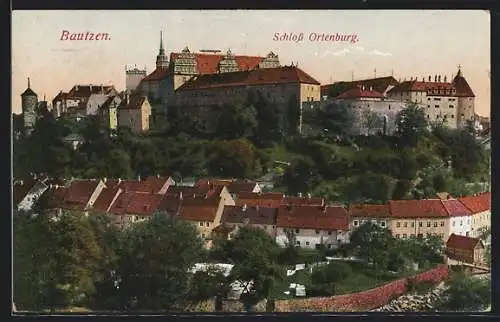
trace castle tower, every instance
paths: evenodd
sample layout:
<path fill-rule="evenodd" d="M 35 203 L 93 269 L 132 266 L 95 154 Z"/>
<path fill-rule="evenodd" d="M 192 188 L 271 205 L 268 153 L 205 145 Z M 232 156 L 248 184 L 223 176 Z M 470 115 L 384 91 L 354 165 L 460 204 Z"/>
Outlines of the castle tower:
<path fill-rule="evenodd" d="M 164 69 L 168 68 L 168 60 L 165 54 L 165 51 L 163 47 L 163 34 L 161 30 L 160 33 L 160 43 L 159 54 L 157 55 L 156 64 L 156 68 L 159 69 Z"/>
<path fill-rule="evenodd" d="M 458 71 L 452 82 L 454 87 L 457 98 L 457 127 L 465 127 L 468 121 L 473 121 L 475 114 L 475 96 L 471 88 L 464 77 L 461 70 L 461 66 L 459 66 Z"/>
<path fill-rule="evenodd" d="M 126 91 L 130 93 L 131 92 L 135 90 L 141 81 L 142 79 L 146 77 L 147 73 L 146 69 L 141 70 L 134 66 L 134 69 L 128 69 L 126 65 L 125 67 L 126 75 Z"/>
<path fill-rule="evenodd" d="M 38 97 L 36 93 L 30 88 L 30 80 L 28 77 L 28 87 L 21 95 L 22 107 L 22 111 L 24 126 L 24 135 L 29 136 L 32 132 L 36 122 L 36 111 L 38 104 Z"/>

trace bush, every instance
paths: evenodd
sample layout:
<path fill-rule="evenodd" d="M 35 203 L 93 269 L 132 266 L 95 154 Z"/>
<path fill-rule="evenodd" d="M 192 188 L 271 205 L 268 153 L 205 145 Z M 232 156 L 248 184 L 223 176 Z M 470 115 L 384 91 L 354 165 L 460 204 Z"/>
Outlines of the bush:
<path fill-rule="evenodd" d="M 461 274 L 455 274 L 447 283 L 449 287 L 444 296 L 441 303 L 439 305 L 439 310 L 469 311 L 484 310 L 487 306 L 491 304 L 491 280 L 489 279 L 483 280 Z"/>
<path fill-rule="evenodd" d="M 316 268 L 312 273 L 311 279 L 314 284 L 326 284 L 335 282 L 339 281 L 348 277 L 351 272 L 350 267 L 346 263 L 342 262 L 333 262 L 329 264 L 322 267 Z"/>

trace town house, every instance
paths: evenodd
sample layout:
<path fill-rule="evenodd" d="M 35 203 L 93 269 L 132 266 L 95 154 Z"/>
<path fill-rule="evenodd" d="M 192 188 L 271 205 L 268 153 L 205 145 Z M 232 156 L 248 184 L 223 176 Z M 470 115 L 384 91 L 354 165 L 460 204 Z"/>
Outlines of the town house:
<path fill-rule="evenodd" d="M 158 194 L 154 194 L 135 192 L 122 192 L 118 196 L 109 208 L 108 212 L 111 216 L 113 222 L 122 229 L 130 227 L 133 223 L 141 222 L 150 218 L 155 213 L 160 211 L 159 206 L 165 196 Z"/>
<path fill-rule="evenodd" d="M 221 219 L 221 225 L 215 228 L 214 232 L 220 233 L 224 239 L 231 239 L 238 231 L 242 227 L 246 227 L 259 228 L 263 230 L 274 239 L 276 238 L 276 223 L 277 209 L 268 207 L 252 206 L 242 205 L 244 206 L 225 206 Z"/>
<path fill-rule="evenodd" d="M 471 211 L 472 215 L 471 236 L 476 238 L 480 236 L 482 230 L 491 228 L 491 192 L 487 192 L 485 193 L 463 197 L 458 199 L 467 209 Z"/>
<path fill-rule="evenodd" d="M 70 211 L 76 213 L 88 215 L 88 210 L 92 208 L 99 195 L 105 187 L 104 181 L 100 180 L 90 179 L 88 180 L 76 180 L 72 181 L 68 189 L 61 207 L 64 210 Z"/>
<path fill-rule="evenodd" d="M 390 228 L 390 223 L 391 217 L 390 206 L 387 204 L 382 205 L 374 204 L 350 204 L 348 207 L 350 226 L 350 230 L 352 231 L 357 229 L 364 224 L 370 222 L 378 225 L 383 228 Z"/>
<path fill-rule="evenodd" d="M 245 206 L 243 205 L 252 206 L 256 206 L 277 208 L 284 204 L 285 195 L 283 193 L 269 192 L 253 193 L 255 192 L 241 192 L 234 195 L 236 199 L 235 201 L 237 206 Z"/>
<path fill-rule="evenodd" d="M 283 205 L 278 208 L 277 219 L 277 235 L 276 240 L 279 245 L 286 246 L 290 242 L 289 237 L 295 239 L 296 246 L 302 247 L 319 249 L 322 245 L 328 248 L 336 248 L 349 240 L 349 218 L 347 210 L 341 206 L 295 206 Z"/>

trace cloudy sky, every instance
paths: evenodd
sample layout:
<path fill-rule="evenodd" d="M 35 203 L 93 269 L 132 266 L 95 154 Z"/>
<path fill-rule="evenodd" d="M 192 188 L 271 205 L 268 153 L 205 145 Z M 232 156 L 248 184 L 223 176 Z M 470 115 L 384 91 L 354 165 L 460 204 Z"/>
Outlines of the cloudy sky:
<path fill-rule="evenodd" d="M 181 50 L 187 45 L 192 52 L 202 49 L 231 50 L 234 54 L 265 55 L 270 51 L 277 53 L 283 65 L 298 61 L 299 66 L 323 84 L 336 81 L 395 75 L 396 79 L 424 78 L 430 75 L 455 76 L 459 64 L 476 95 L 476 112 L 489 117 L 490 105 L 490 20 L 488 11 L 345 11 L 341 10 L 267 11 L 226 10 L 209 11 L 192 10 L 188 11 L 14 11 L 12 15 L 12 75 L 13 81 L 12 110 L 20 113 L 20 94 L 27 88 L 27 77 L 31 78 L 31 88 L 43 99 L 51 100 L 61 90 L 66 91 L 76 84 L 114 84 L 119 90 L 125 87 L 125 65 L 147 68 L 149 74 L 153 69 L 159 45 L 160 29 L 164 29 L 164 43 L 167 53 Z M 108 33 L 111 39 L 103 41 L 60 41 L 63 30 L 78 32 Z M 358 42 L 316 42 L 308 40 L 311 33 L 357 35 Z M 305 39 L 301 42 L 273 41 L 275 33 L 303 33 Z"/>

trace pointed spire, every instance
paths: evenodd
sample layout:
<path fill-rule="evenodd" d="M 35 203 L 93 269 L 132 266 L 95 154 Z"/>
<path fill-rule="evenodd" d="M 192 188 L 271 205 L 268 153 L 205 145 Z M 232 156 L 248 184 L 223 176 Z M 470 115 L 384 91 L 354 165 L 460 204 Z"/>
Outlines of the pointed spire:
<path fill-rule="evenodd" d="M 458 68 L 457 76 L 459 77 L 462 77 L 462 73 L 461 68 L 462 67 L 459 63 Z"/>
<path fill-rule="evenodd" d="M 161 56 L 164 52 L 163 43 L 163 33 L 161 29 L 160 32 L 160 48 L 159 50 Z"/>
<path fill-rule="evenodd" d="M 28 89 L 30 89 L 30 78 L 29 77 L 27 78 L 28 82 Z"/>

